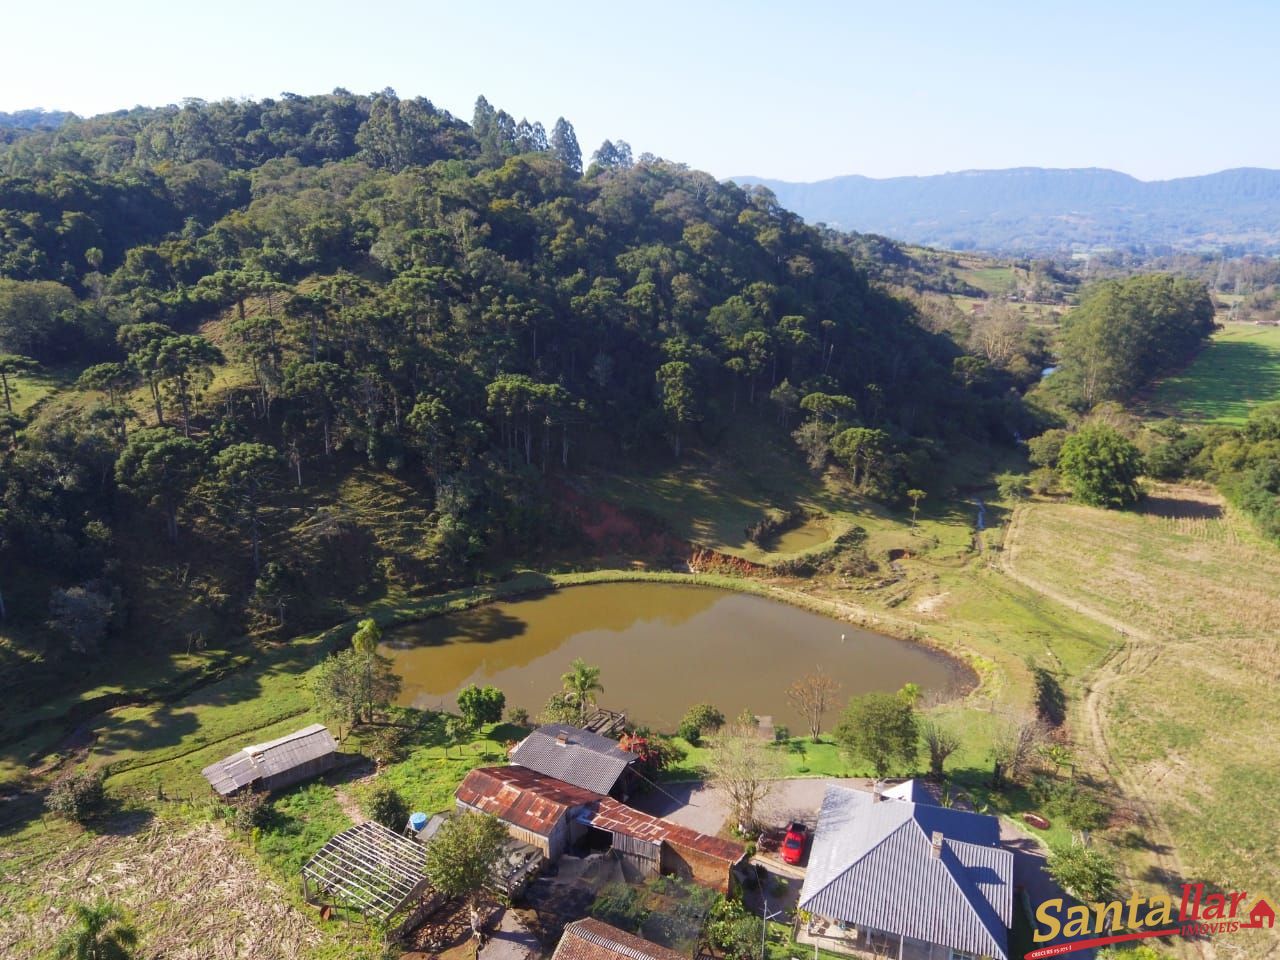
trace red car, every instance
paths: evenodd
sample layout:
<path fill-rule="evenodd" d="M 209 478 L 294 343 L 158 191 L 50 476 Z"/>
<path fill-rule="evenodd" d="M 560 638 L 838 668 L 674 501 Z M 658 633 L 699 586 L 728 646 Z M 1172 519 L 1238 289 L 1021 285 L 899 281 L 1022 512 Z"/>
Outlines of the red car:
<path fill-rule="evenodd" d="M 799 864 L 802 860 L 808 835 L 807 826 L 802 822 L 791 822 L 788 828 L 781 849 L 781 855 L 784 862 L 794 865 Z"/>

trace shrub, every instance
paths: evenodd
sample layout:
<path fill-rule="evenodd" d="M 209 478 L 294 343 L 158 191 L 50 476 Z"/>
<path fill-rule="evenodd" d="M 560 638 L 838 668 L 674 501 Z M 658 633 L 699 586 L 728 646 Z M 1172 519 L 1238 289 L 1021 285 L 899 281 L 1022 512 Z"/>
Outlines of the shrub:
<path fill-rule="evenodd" d="M 756 956 L 760 946 L 760 924 L 756 918 L 749 914 L 740 900 L 721 899 L 711 911 L 705 930 L 705 936 L 708 944 L 722 952 L 725 956 L 734 960 L 747 960 Z M 754 880 L 756 871 L 752 870 L 746 874 Z"/>
<path fill-rule="evenodd" d="M 81 824 L 86 822 L 102 809 L 106 801 L 103 775 L 101 771 L 71 771 L 58 778 L 51 787 L 45 801 L 45 806 L 50 812 Z"/>
<path fill-rule="evenodd" d="M 1050 816 L 1061 820 L 1075 830 L 1097 830 L 1106 825 L 1110 814 L 1109 806 L 1098 792 L 1073 781 L 1059 781 L 1049 776 L 1037 775 L 1029 786 L 1029 795 Z"/>
<path fill-rule="evenodd" d="M 229 824 L 239 831 L 249 833 L 268 824 L 272 810 L 267 801 L 266 795 L 252 790 L 247 790 L 227 799 L 226 819 Z"/>
<path fill-rule="evenodd" d="M 406 752 L 405 742 L 409 732 L 406 728 L 396 725 L 380 725 L 364 735 L 366 754 L 380 766 L 404 759 Z"/>
<path fill-rule="evenodd" d="M 1098 849 L 1077 844 L 1053 846 L 1046 865 L 1048 872 L 1061 886 L 1078 899 L 1090 902 L 1103 900 L 1113 893 L 1118 882 L 1118 868 L 1110 857 Z"/>
<path fill-rule="evenodd" d="M 508 722 L 514 725 L 526 728 L 530 726 L 530 716 L 528 710 L 522 707 L 516 707 L 509 710 L 507 714 Z"/>
<path fill-rule="evenodd" d="M 399 831 L 403 829 L 408 820 L 410 811 L 408 802 L 394 789 L 386 786 L 379 786 L 372 791 L 365 805 L 366 814 L 373 820 L 392 830 Z"/>
<path fill-rule="evenodd" d="M 723 726 L 725 718 L 722 712 L 712 704 L 706 703 L 701 703 L 690 707 L 684 716 L 677 731 L 679 736 L 694 746 L 700 742 L 702 734 L 715 732 Z"/>
<path fill-rule="evenodd" d="M 601 889 L 591 907 L 591 916 L 628 932 L 637 932 L 648 916 L 649 911 L 644 905 L 642 895 L 637 889 L 621 883 L 607 885 Z"/>

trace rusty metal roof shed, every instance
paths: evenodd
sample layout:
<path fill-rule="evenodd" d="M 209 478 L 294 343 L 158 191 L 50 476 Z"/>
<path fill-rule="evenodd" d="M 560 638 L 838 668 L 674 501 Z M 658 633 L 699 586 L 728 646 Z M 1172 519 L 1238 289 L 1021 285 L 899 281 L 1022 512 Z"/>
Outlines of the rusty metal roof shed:
<path fill-rule="evenodd" d="M 557 823 L 573 809 L 588 806 L 601 799 L 600 795 L 554 779 L 517 765 L 478 768 L 470 771 L 454 795 L 467 807 L 496 816 L 506 822 L 545 837 L 550 835 Z"/>
<path fill-rule="evenodd" d="M 566 925 L 552 960 L 688 960 L 683 954 L 624 931 L 594 918 L 583 918 Z"/>

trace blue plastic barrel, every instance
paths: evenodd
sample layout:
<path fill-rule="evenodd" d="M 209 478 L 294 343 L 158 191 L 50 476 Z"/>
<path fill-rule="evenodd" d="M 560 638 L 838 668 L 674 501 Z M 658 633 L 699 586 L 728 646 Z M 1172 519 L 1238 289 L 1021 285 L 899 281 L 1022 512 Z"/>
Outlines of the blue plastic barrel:
<path fill-rule="evenodd" d="M 428 818 L 426 814 L 419 812 L 413 812 L 409 819 L 409 826 L 416 832 L 422 830 L 426 825 Z"/>

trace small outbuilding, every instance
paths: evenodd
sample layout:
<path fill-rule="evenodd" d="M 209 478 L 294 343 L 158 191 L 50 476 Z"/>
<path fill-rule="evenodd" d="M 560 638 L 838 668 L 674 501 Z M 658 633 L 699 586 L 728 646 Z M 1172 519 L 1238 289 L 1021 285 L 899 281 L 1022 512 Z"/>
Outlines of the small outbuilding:
<path fill-rule="evenodd" d="M 248 746 L 226 758 L 203 769 L 202 774 L 222 797 L 231 796 L 244 789 L 271 792 L 320 775 L 335 766 L 338 758 L 336 741 L 323 724 L 314 724 L 279 739 Z"/>

